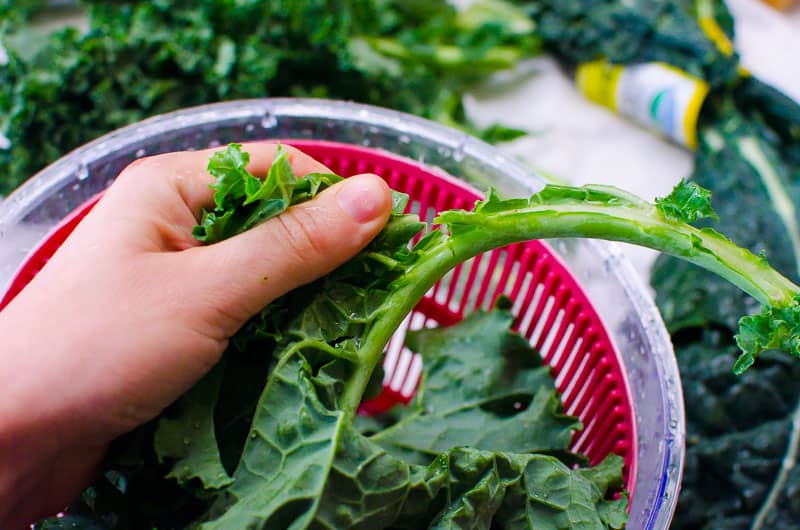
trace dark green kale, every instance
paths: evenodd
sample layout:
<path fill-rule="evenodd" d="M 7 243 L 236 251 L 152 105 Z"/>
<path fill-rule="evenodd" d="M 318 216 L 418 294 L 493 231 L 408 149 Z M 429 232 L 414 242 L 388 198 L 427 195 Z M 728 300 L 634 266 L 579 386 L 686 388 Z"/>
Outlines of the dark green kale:
<path fill-rule="evenodd" d="M 798 388 L 789 376 L 794 370 L 774 361 L 774 357 L 747 373 L 747 387 L 730 380 L 712 401 L 697 399 L 693 389 L 706 388 L 706 381 L 718 376 L 707 362 L 692 369 L 684 358 L 690 351 L 701 351 L 709 359 L 717 359 L 718 366 L 727 363 L 737 344 L 720 339 L 710 345 L 704 336 L 736 328 L 739 315 L 756 311 L 751 299 L 710 275 L 665 257 L 657 261 L 652 278 L 658 303 L 675 343 L 686 395 L 688 426 L 687 469 L 675 521 L 676 528 L 731 527 L 779 528 L 800 525 L 800 511 L 793 508 L 800 483 L 795 464 L 800 432 Z M 700 132 L 701 142 L 697 152 L 692 180 L 712 191 L 721 220 L 717 228 L 734 237 L 736 242 L 769 258 L 770 262 L 790 278 L 798 278 L 800 236 L 796 206 L 800 197 L 800 160 L 796 153 L 799 106 L 775 95 L 774 90 L 751 78 L 745 78 L 729 93 L 720 94 L 708 103 Z M 753 314 L 740 328 L 738 343 L 754 351 L 773 348 L 796 350 L 796 345 L 785 343 L 778 328 L 789 329 L 795 327 L 793 312 L 783 316 Z M 709 428 L 704 418 L 716 418 L 720 406 L 738 411 L 724 429 L 719 425 Z M 788 374 L 781 380 L 783 403 L 776 405 L 770 394 L 757 388 L 775 388 L 773 373 L 780 369 Z M 752 455 L 758 471 L 746 471 L 733 465 Z M 746 368 L 752 359 L 744 355 L 737 363 L 737 368 Z M 737 484 L 733 489 L 719 488 L 718 483 Z M 745 396 L 749 406 L 743 408 L 740 396 Z M 748 393 L 732 390 L 748 388 Z M 717 510 L 707 510 L 711 503 Z"/>
<path fill-rule="evenodd" d="M 665 62 L 705 80 L 715 87 L 726 84 L 738 77 L 738 58 L 729 42 L 733 37 L 733 18 L 722 0 L 635 0 L 631 1 L 609 0 L 514 0 L 534 18 L 545 48 L 570 65 L 603 58 L 615 64 L 626 64 L 648 62 Z M 717 39 L 709 39 L 709 30 Z"/>
<path fill-rule="evenodd" d="M 233 2 L 222 0 L 159 0 L 152 1 L 88 2 L 88 32 L 66 28 L 46 37 L 22 22 L 28 10 L 16 5 L 0 11 L 0 39 L 8 53 L 8 64 L 0 66 L 0 131 L 11 145 L 0 148 L 0 194 L 5 194 L 50 162 L 74 148 L 109 131 L 153 115 L 201 104 L 233 99 L 284 96 L 326 97 L 382 105 L 434 119 L 481 134 L 466 118 L 460 98 L 466 86 L 537 52 L 539 39 L 532 31 L 533 24 L 502 2 L 491 0 L 492 9 L 474 9 L 461 14 L 445 1 L 355 0 L 351 2 L 282 0 Z M 495 125 L 487 130 L 487 139 L 506 140 L 523 132 Z"/>
<path fill-rule="evenodd" d="M 691 181 L 712 192 L 721 221 L 715 226 L 745 248 L 765 254 L 776 268 L 791 279 L 798 279 L 800 235 L 796 205 L 800 200 L 800 106 L 780 92 L 742 71 L 733 47 L 734 23 L 723 0 L 633 1 L 606 0 L 522 1 L 516 2 L 535 19 L 545 47 L 570 67 L 597 58 L 623 65 L 660 60 L 708 82 L 712 90 L 701 112 L 700 140 Z M 658 260 L 651 279 L 662 314 L 675 342 L 686 400 L 689 441 L 686 472 L 673 528 L 794 528 L 800 526 L 800 510 L 796 509 L 800 475 L 795 466 L 800 434 L 796 384 L 787 384 L 786 406 L 774 408 L 768 393 L 755 391 L 754 387 L 773 388 L 769 374 L 778 369 L 772 353 L 763 353 L 764 366 L 757 365 L 746 374 L 747 386 L 740 385 L 722 366 L 728 366 L 737 345 L 729 336 L 738 327 L 740 315 L 758 312 L 752 299 L 720 278 L 665 255 Z M 755 315 L 741 323 L 739 344 L 753 351 L 776 346 L 796 350 L 796 345 L 783 343 L 778 328 L 793 328 L 794 312 L 781 317 Z M 718 417 L 721 404 L 735 412 L 710 428 L 706 422 Z M 725 382 L 714 386 L 713 400 L 705 390 L 709 380 Z M 736 365 L 739 370 L 747 367 L 752 359 L 745 354 Z M 758 433 L 760 428 L 777 436 L 767 443 Z M 759 472 L 743 472 L 751 456 Z M 709 227 L 713 219 L 697 219 L 698 226 Z M 706 339 L 709 333 L 722 338 L 711 344 Z M 753 394 L 748 398 L 738 396 L 744 387 Z M 699 356 L 706 360 L 692 369 Z"/>

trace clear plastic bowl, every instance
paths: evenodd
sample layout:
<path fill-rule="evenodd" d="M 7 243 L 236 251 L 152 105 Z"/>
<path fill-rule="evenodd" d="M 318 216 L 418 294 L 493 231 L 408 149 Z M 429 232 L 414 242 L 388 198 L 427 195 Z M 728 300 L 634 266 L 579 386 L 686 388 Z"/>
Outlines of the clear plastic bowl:
<path fill-rule="evenodd" d="M 6 292 L 13 276 L 40 240 L 74 209 L 107 187 L 124 167 L 138 157 L 162 152 L 203 148 L 238 141 L 285 138 L 330 140 L 378 148 L 440 168 L 481 190 L 492 186 L 505 196 L 526 196 L 540 189 L 545 181 L 518 162 L 492 147 L 461 132 L 405 114 L 360 104 L 302 99 L 263 99 L 214 104 L 162 115 L 109 134 L 66 155 L 32 178 L 0 204 L 0 295 Z M 600 315 L 621 359 L 633 402 L 637 432 L 635 492 L 631 502 L 628 529 L 667 529 L 675 509 L 683 466 L 685 423 L 679 375 L 669 336 L 648 291 L 617 245 L 596 241 L 565 239 L 549 241 L 579 283 Z"/>

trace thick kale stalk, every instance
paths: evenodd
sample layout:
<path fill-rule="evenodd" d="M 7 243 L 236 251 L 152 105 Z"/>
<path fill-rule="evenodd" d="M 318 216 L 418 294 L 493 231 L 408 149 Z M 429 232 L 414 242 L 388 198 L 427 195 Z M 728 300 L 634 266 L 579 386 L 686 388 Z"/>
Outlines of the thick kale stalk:
<path fill-rule="evenodd" d="M 347 415 L 354 415 L 384 347 L 405 316 L 437 281 L 458 264 L 488 250 L 524 240 L 564 237 L 582 237 L 621 241 L 651 248 L 696 264 L 729 281 L 758 300 L 765 307 L 761 315 L 742 317 L 737 342 L 743 351 L 734 369 L 738 374 L 747 369 L 761 352 L 776 347 L 800 356 L 800 288 L 768 265 L 765 259 L 737 246 L 713 229 L 693 227 L 686 222 L 714 215 L 707 192 L 695 184 L 681 182 L 669 196 L 658 200 L 655 206 L 616 188 L 604 186 L 575 187 L 550 185 L 528 199 L 501 200 L 491 190 L 487 199 L 477 203 L 472 211 L 449 211 L 441 213 L 434 222 L 445 227 L 449 234 L 436 230 L 427 235 L 409 252 L 392 249 L 398 230 L 402 241 L 423 227 L 410 216 L 400 214 L 399 209 L 378 242 L 397 255 L 391 256 L 373 247 L 355 260 L 377 262 L 387 269 L 386 299 L 376 311 L 377 318 L 366 326 L 358 350 L 347 354 L 360 360 L 353 375 L 346 384 L 341 405 Z M 239 175 L 248 159 L 235 144 L 211 162 L 212 171 L 220 171 L 215 199 L 218 209 L 204 214 L 200 237 L 222 226 L 228 235 L 239 231 L 227 228 L 230 218 L 236 216 L 249 227 L 253 218 L 262 220 L 279 213 L 291 203 L 307 199 L 338 177 L 310 175 L 298 181 L 294 193 L 276 184 L 277 179 L 289 183 L 285 160 L 279 157 L 264 183 L 245 173 L 241 185 L 230 184 L 224 175 Z M 232 168 L 214 169 L 228 159 Z M 244 197 L 242 208 L 231 207 Z M 280 201 L 280 208 L 268 207 L 275 201 Z"/>

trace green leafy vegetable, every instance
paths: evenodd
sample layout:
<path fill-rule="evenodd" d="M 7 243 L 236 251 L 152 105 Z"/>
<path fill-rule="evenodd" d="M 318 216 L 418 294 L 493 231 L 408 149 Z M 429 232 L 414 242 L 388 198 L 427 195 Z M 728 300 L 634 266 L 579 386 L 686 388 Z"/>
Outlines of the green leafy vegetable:
<path fill-rule="evenodd" d="M 655 199 L 656 208 L 668 219 L 688 223 L 704 218 L 719 220 L 711 205 L 710 198 L 711 192 L 692 182 L 681 181 L 667 197 Z"/>
<path fill-rule="evenodd" d="M 774 267 L 796 281 L 800 276 L 800 224 L 796 207 L 800 199 L 800 105 L 742 69 L 734 49 L 734 20 L 723 0 L 694 0 L 658 1 L 520 0 L 516 2 L 534 18 L 545 49 L 557 55 L 568 67 L 599 58 L 620 66 L 653 61 L 664 62 L 707 82 L 712 89 L 701 111 L 698 133 L 700 139 L 691 180 L 712 192 L 721 218 L 719 229 L 752 252 L 765 252 Z M 789 406 L 779 407 L 781 423 L 764 412 L 774 405 L 769 395 L 758 388 L 772 388 L 770 368 L 756 365 L 747 378 L 761 382 L 747 387 L 754 404 L 744 425 L 731 421 L 726 429 L 706 428 L 706 418 L 716 418 L 718 402 L 740 403 L 733 390 L 719 382 L 719 367 L 728 365 L 736 344 L 730 339 L 741 316 L 756 311 L 751 298 L 714 275 L 668 257 L 659 258 L 651 278 L 659 307 L 676 345 L 685 395 L 689 441 L 686 458 L 698 471 L 685 473 L 673 529 L 729 528 L 800 528 L 800 513 L 796 501 L 800 444 L 800 397 L 797 390 L 786 398 Z M 747 350 L 760 351 L 763 346 L 780 344 L 781 338 L 769 335 L 773 325 L 756 317 L 743 323 L 739 339 Z M 752 442 L 761 428 L 781 440 L 768 451 L 754 450 Z M 681 356 L 698 348 L 714 363 L 703 363 L 704 371 L 692 370 Z M 736 474 L 731 467 L 753 453 L 760 469 Z M 692 389 L 709 386 L 718 400 L 702 401 L 690 398 Z M 703 338 L 721 330 L 728 340 L 711 345 Z M 736 366 L 741 370 L 753 360 L 746 353 Z M 735 488 L 721 488 L 720 484 L 737 484 Z"/>
<path fill-rule="evenodd" d="M 270 304 L 241 330 L 224 362 L 158 420 L 154 445 L 159 457 L 173 464 L 165 470 L 112 459 L 105 477 L 85 495 L 74 515 L 97 514 L 114 529 L 130 523 L 156 526 L 156 519 L 136 512 L 142 496 L 136 485 L 181 483 L 184 497 L 181 511 L 160 513 L 161 526 L 286 528 L 337 527 L 376 528 L 418 528 L 422 526 L 525 528 L 534 526 L 620 528 L 625 522 L 626 497 L 612 498 L 621 484 L 621 460 L 613 455 L 593 468 L 567 466 L 581 460 L 566 452 L 571 432 L 580 425 L 562 414 L 546 369 L 524 340 L 508 331 L 513 319 L 505 309 L 476 314 L 450 329 L 419 331 L 409 341 L 426 358 L 426 371 L 417 401 L 383 429 L 369 436 L 357 432 L 354 418 L 389 338 L 418 300 L 453 266 L 482 252 L 517 241 L 549 237 L 599 237 L 636 243 L 665 251 L 713 271 L 750 293 L 768 308 L 759 321 L 759 340 L 751 340 L 750 320 L 743 319 L 742 355 L 757 356 L 765 340 L 792 343 L 793 328 L 782 323 L 793 312 L 800 289 L 767 265 L 766 260 L 736 246 L 716 232 L 673 220 L 653 206 L 615 188 L 548 186 L 528 199 L 501 200 L 492 192 L 471 211 L 446 211 L 434 221 L 447 229 L 431 231 L 410 249 L 407 242 L 425 226 L 414 216 L 402 213 L 406 199 L 396 194 L 393 214 L 381 234 L 361 253 L 331 274 Z M 256 183 L 246 169 L 247 157 L 235 143 L 213 157 L 208 167 L 216 177 L 215 210 L 202 216 L 229 219 L 223 227 L 198 234 L 234 234 L 295 202 L 309 199 L 338 178 L 314 176 L 288 183 L 292 173 L 279 154 L 266 180 Z M 221 407 L 232 391 L 224 379 L 235 376 L 253 351 L 266 381 L 255 401 Z M 146 426 L 122 443 L 125 455 L 153 453 L 153 426 Z M 231 425 L 246 424 L 244 437 L 231 434 Z"/>
<path fill-rule="evenodd" d="M 213 418 L 222 378 L 221 366 L 217 366 L 205 377 L 180 398 L 177 408 L 183 408 L 176 419 L 171 419 L 167 416 L 163 417 L 154 436 L 154 448 L 160 460 L 170 459 L 175 463 L 167 478 L 175 478 L 180 485 L 197 478 L 205 489 L 215 490 L 229 485 L 231 480 L 222 464 L 215 433 Z"/>
<path fill-rule="evenodd" d="M 573 432 L 581 427 L 575 419 L 560 413 L 560 403 L 549 369 L 523 338 L 508 331 L 514 319 L 510 312 L 498 309 L 489 313 L 477 312 L 453 327 L 416 331 L 407 336 L 407 346 L 423 355 L 425 375 L 412 410 L 397 423 L 371 437 L 388 450 L 399 450 L 408 460 L 410 451 L 419 454 L 420 460 L 426 463 L 452 446 L 468 446 L 483 450 L 521 452 L 566 452 Z M 486 352 L 499 352 L 487 359 Z"/>
<path fill-rule="evenodd" d="M 241 150 L 241 144 L 232 144 L 232 148 L 217 152 L 212 156 L 208 172 L 218 180 L 213 184 L 215 209 L 211 211 L 203 210 L 199 226 L 194 227 L 193 234 L 196 239 L 208 243 L 217 242 L 242 232 L 285 211 L 289 206 L 310 199 L 323 189 L 339 181 L 341 177 L 331 174 L 311 173 L 300 178 L 294 175 L 287 157 L 286 151 L 279 149 L 265 179 L 259 179 L 249 173 L 246 169 L 250 156 Z"/>
<path fill-rule="evenodd" d="M 537 54 L 540 45 L 532 22 L 503 1 L 494 0 L 461 13 L 444 0 L 422 2 L 402 0 L 309 1 L 283 0 L 232 2 L 224 0 L 174 0 L 103 2 L 87 0 L 88 31 L 67 28 L 46 36 L 25 22 L 28 13 L 37 13 L 45 1 L 0 3 L 0 40 L 8 56 L 8 64 L 0 65 L 0 135 L 0 176 L 0 194 L 5 194 L 51 161 L 102 134 L 153 115 L 210 102 L 248 98 L 286 96 L 324 97 L 378 104 L 426 117 L 481 134 L 465 115 L 461 97 L 466 87 L 498 70 L 512 67 L 519 59 Z M 487 140 L 505 140 L 523 132 L 495 125 L 487 130 Z"/>

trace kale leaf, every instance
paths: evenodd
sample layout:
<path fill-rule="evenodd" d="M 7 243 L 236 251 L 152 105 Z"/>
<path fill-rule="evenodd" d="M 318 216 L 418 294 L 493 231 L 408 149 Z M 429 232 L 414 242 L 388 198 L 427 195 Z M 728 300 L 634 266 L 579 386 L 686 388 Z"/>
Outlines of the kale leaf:
<path fill-rule="evenodd" d="M 519 59 L 538 53 L 539 41 L 531 22 L 500 0 L 490 0 L 490 8 L 459 12 L 444 0 L 410 3 L 404 0 L 307 1 L 285 0 L 230 2 L 226 0 L 173 0 L 104 2 L 87 1 L 89 30 L 84 33 L 69 28 L 44 36 L 23 22 L 28 11 L 32 12 L 44 2 L 30 0 L 30 6 L 0 4 L 0 39 L 8 54 L 8 64 L 0 66 L 0 130 L 11 146 L 0 145 L 0 194 L 5 194 L 50 162 L 102 134 L 150 116 L 205 103 L 246 98 L 286 96 L 323 97 L 377 104 L 435 119 L 478 135 L 483 133 L 468 121 L 460 98 L 467 86 L 495 71 L 512 67 Z M 486 139 L 510 140 L 524 132 L 497 125 L 488 129 Z"/>
<path fill-rule="evenodd" d="M 410 411 L 398 422 L 373 435 L 372 439 L 388 450 L 403 455 L 406 459 L 428 463 L 438 454 L 454 446 L 467 446 L 482 450 L 522 453 L 532 452 L 563 453 L 567 451 L 573 432 L 582 428 L 576 419 L 562 414 L 560 401 L 548 366 L 544 365 L 538 355 L 522 337 L 509 331 L 514 318 L 508 310 L 496 309 L 488 313 L 481 311 L 472 314 L 454 326 L 415 331 L 408 335 L 406 346 L 422 355 L 425 374 Z M 487 359 L 486 352 L 498 352 Z"/>
<path fill-rule="evenodd" d="M 657 208 L 667 219 L 691 223 L 699 219 L 710 218 L 718 221 L 719 218 L 712 208 L 710 200 L 711 192 L 693 182 L 681 181 L 666 198 L 657 198 L 655 202 Z"/>
<path fill-rule="evenodd" d="M 777 408 L 770 394 L 758 389 L 774 387 L 772 372 L 779 366 L 790 373 L 794 370 L 776 363 L 773 358 L 747 375 L 749 393 L 748 406 L 744 409 L 738 394 L 717 390 L 714 400 L 696 400 L 693 389 L 706 387 L 706 381 L 718 375 L 707 362 L 692 370 L 683 359 L 689 351 L 699 350 L 719 364 L 728 363 L 736 344 L 722 340 L 711 346 L 702 338 L 712 332 L 739 327 L 738 344 L 756 353 L 772 347 L 795 352 L 797 347 L 783 334 L 795 326 L 796 317 L 790 307 L 779 315 L 758 314 L 750 299 L 706 272 L 690 269 L 672 259 L 658 258 L 651 278 L 662 314 L 673 335 L 686 394 L 688 426 L 687 469 L 675 521 L 676 528 L 727 527 L 748 527 L 758 521 L 758 528 L 797 526 L 800 513 L 791 506 L 798 479 L 794 462 L 798 447 L 797 434 L 800 428 L 794 420 L 800 410 L 799 387 L 785 380 L 786 389 L 794 389 Z M 797 209 L 800 168 L 794 145 L 800 107 L 775 97 L 782 105 L 763 103 L 775 93 L 756 80 L 744 79 L 734 88 L 711 101 L 705 112 L 692 180 L 713 192 L 720 217 L 718 228 L 735 237 L 737 243 L 769 257 L 770 262 L 791 278 L 798 278 L 800 244 Z M 739 409 L 725 429 L 709 427 L 703 418 L 717 418 L 720 406 Z M 760 467 L 757 472 L 736 470 L 728 458 L 736 454 L 735 463 L 752 454 Z M 707 479 L 714 476 L 740 487 L 721 490 Z M 737 363 L 737 370 L 749 366 L 752 358 L 744 354 Z M 753 444 L 772 435 L 772 441 L 760 449 Z M 744 313 L 756 313 L 737 324 L 737 318 Z M 730 391 L 741 387 L 730 380 Z M 707 510 L 709 504 L 719 509 Z"/>

